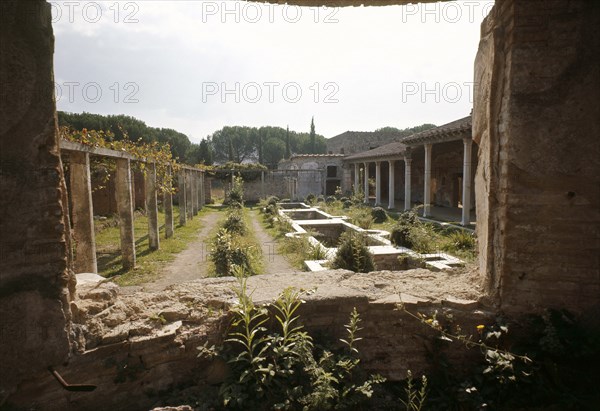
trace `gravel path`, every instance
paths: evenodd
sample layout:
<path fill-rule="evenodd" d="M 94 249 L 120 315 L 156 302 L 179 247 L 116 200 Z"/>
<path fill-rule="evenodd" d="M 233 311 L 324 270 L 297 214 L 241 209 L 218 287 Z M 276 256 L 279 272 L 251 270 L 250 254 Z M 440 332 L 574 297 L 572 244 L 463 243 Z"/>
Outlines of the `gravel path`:
<path fill-rule="evenodd" d="M 216 211 L 211 211 L 201 217 L 202 227 L 196 240 L 188 245 L 187 249 L 178 254 L 174 261 L 165 267 L 161 277 L 155 282 L 144 284 L 143 288 L 147 291 L 159 291 L 163 290 L 169 285 L 182 283 L 206 277 L 207 273 L 209 253 L 209 246 L 207 243 L 211 232 L 223 216 L 223 214 Z"/>
<path fill-rule="evenodd" d="M 263 227 L 259 220 L 261 217 L 257 210 L 253 210 L 249 212 L 251 219 L 251 223 L 257 239 L 262 248 L 265 264 L 265 270 L 264 274 L 282 274 L 297 273 L 302 272 L 291 266 L 291 265 L 284 256 L 278 253 L 275 240 L 272 237 Z"/>

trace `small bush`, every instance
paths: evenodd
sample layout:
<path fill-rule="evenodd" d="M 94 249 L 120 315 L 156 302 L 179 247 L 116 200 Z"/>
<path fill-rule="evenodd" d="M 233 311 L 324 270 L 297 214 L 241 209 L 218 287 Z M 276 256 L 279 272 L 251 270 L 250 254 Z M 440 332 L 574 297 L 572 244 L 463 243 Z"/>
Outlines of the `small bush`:
<path fill-rule="evenodd" d="M 340 200 L 342 203 L 346 201 L 351 200 L 349 198 L 344 196 L 345 197 L 341 197 Z"/>
<path fill-rule="evenodd" d="M 314 204 L 315 200 L 316 200 L 316 196 L 314 194 L 310 193 L 306 196 L 305 201 L 306 203 L 311 205 Z"/>
<path fill-rule="evenodd" d="M 375 269 L 372 255 L 368 249 L 366 235 L 349 231 L 342 234 L 336 255 L 332 263 L 333 268 L 347 269 L 356 272 L 368 273 Z"/>
<path fill-rule="evenodd" d="M 344 200 L 343 203 L 343 207 L 344 209 L 348 209 L 353 206 L 353 202 L 349 200 Z"/>
<path fill-rule="evenodd" d="M 243 185 L 243 180 L 241 176 L 237 176 L 233 178 L 233 182 L 231 190 L 227 194 L 224 203 L 230 207 L 239 208 L 243 207 L 243 198 L 244 194 Z"/>
<path fill-rule="evenodd" d="M 319 195 L 316 200 L 318 204 L 319 203 L 325 202 L 325 197 L 321 195 Z"/>
<path fill-rule="evenodd" d="M 396 246 L 402 247 L 411 248 L 413 244 L 412 244 L 410 232 L 410 226 L 398 224 L 392 228 L 390 235 L 390 239 L 392 243 Z"/>
<path fill-rule="evenodd" d="M 266 204 L 269 205 L 275 205 L 281 200 L 276 196 L 269 196 L 266 200 Z"/>
<path fill-rule="evenodd" d="M 243 216 L 241 212 L 237 211 L 232 211 L 228 213 L 228 214 L 222 226 L 228 233 L 238 235 L 246 235 L 247 230 Z"/>
<path fill-rule="evenodd" d="M 381 207 L 374 207 L 371 211 L 371 218 L 372 216 L 374 222 L 377 223 L 382 223 L 386 221 L 388 217 L 387 212 Z"/>
<path fill-rule="evenodd" d="M 326 203 L 329 204 L 330 204 L 336 201 L 336 198 L 333 196 L 327 196 L 325 200 Z"/>
<path fill-rule="evenodd" d="M 278 208 L 277 204 L 268 204 L 263 210 L 264 214 L 267 216 L 276 216 L 278 213 Z"/>

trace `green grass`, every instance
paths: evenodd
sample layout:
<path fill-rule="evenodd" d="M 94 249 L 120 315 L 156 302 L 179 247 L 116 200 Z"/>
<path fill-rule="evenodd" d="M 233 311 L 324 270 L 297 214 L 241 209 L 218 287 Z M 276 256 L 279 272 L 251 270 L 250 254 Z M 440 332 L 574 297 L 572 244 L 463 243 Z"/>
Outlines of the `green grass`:
<path fill-rule="evenodd" d="M 179 226 L 178 221 L 179 211 L 178 207 L 174 205 L 175 228 L 173 237 L 165 240 L 164 213 L 159 212 L 159 219 L 162 223 L 160 227 L 160 250 L 150 251 L 148 242 L 147 227 L 148 221 L 146 215 L 136 212 L 134 222 L 134 230 L 136 241 L 136 268 L 129 270 L 124 270 L 121 263 L 120 240 L 119 227 L 115 225 L 111 227 L 107 224 L 102 224 L 108 227 L 99 230 L 96 234 L 96 245 L 99 274 L 105 277 L 116 277 L 115 282 L 122 286 L 137 285 L 155 280 L 158 276 L 161 269 L 170 262 L 174 260 L 177 254 L 186 249 L 189 243 L 195 240 L 201 228 L 201 217 L 215 208 L 206 205 L 193 220 L 188 220 L 186 226 Z"/>

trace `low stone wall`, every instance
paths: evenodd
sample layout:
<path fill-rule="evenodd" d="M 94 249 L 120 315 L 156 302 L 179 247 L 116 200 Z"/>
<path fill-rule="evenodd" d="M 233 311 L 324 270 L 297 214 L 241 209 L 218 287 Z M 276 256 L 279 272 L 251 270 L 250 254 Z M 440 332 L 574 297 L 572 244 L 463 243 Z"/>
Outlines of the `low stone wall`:
<path fill-rule="evenodd" d="M 228 307 L 236 301 L 232 288 L 235 280 L 230 278 L 200 280 L 171 287 L 162 293 L 137 293 L 133 295 L 119 295 L 120 289 L 112 283 L 78 285 L 78 298 L 72 305 L 75 324 L 73 336 L 79 345 L 79 353 L 71 357 L 68 364 L 57 369 L 68 383 L 98 385 L 96 391 L 85 393 L 67 393 L 49 373 L 39 374 L 22 384 L 18 392 L 7 400 L 9 405 L 40 410 L 144 410 L 151 407 L 184 401 L 177 393 L 188 389 L 215 396 L 215 384 L 222 382 L 227 370 L 221 359 L 210 361 L 197 358 L 197 347 L 206 343 L 220 345 L 229 321 Z M 404 379 L 408 369 L 419 375 L 429 368 L 428 351 L 433 349 L 434 333 L 398 307 L 401 302 L 408 311 L 431 314 L 435 311 L 450 313 L 466 333 L 475 333 L 475 325 L 493 322 L 491 313 L 480 311 L 477 302 L 464 299 L 476 297 L 478 292 L 468 274 L 433 273 L 427 270 L 357 274 L 348 271 L 338 270 L 294 275 L 266 275 L 249 278 L 248 286 L 256 303 L 270 303 L 287 286 L 314 291 L 309 295 L 304 295 L 300 313 L 302 323 L 318 342 L 336 345 L 345 334 L 344 326 L 352 309 L 356 307 L 362 318 L 360 335 L 363 339 L 358 344 L 362 365 L 367 371 L 380 373 L 391 380 Z M 478 354 L 457 344 L 443 349 L 450 362 L 462 366 Z M 460 300 L 446 296 L 450 290 Z M 413 296 L 418 289 L 423 297 Z"/>

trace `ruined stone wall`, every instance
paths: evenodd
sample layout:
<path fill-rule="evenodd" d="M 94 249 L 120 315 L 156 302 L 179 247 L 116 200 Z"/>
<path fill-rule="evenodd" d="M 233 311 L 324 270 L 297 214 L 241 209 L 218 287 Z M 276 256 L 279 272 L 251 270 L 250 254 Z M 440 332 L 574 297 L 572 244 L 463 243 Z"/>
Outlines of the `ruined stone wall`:
<path fill-rule="evenodd" d="M 58 146 L 54 95 L 53 60 L 54 38 L 51 23 L 50 5 L 41 0 L 23 1 L 7 1 L 0 5 L 0 31 L 2 39 L 0 46 L 0 234 L 0 360 L 2 377 L 0 381 L 0 404 L 25 379 L 33 375 L 48 374 L 47 367 L 62 363 L 70 353 L 69 260 L 67 232 L 68 220 L 66 210 L 67 199 Z"/>
<path fill-rule="evenodd" d="M 481 40 L 475 64 L 475 82 L 481 85 L 475 89 L 473 136 L 479 143 L 479 164 L 477 174 L 477 226 L 480 266 L 487 279 L 487 290 L 507 312 L 538 310 L 547 307 L 563 307 L 580 313 L 598 304 L 600 292 L 600 107 L 598 101 L 600 94 L 600 3 L 592 1 L 529 1 L 499 0 L 481 27 Z"/>
<path fill-rule="evenodd" d="M 80 285 L 74 305 L 74 317 L 80 350 L 68 363 L 57 368 L 66 381 L 97 385 L 94 392 L 68 393 L 47 373 L 39 373 L 22 385 L 17 393 L 9 397 L 8 404 L 26 409 L 94 411 L 100 409 L 123 410 L 146 410 L 159 405 L 176 405 L 195 402 L 194 395 L 200 393 L 206 398 L 216 398 L 218 386 L 227 374 L 227 367 L 221 359 L 210 360 L 198 358 L 198 347 L 208 342 L 208 346 L 221 344 L 230 320 L 228 308 L 235 299 L 233 278 L 202 279 L 193 283 L 175 285 L 169 292 L 119 295 L 119 289 L 112 283 Z M 493 323 L 494 317 L 475 301 L 459 300 L 426 291 L 431 297 L 417 297 L 404 293 L 407 276 L 430 278 L 430 271 L 414 270 L 397 273 L 387 272 L 360 274 L 339 270 L 295 275 L 267 275 L 251 277 L 248 285 L 258 305 L 270 303 L 287 286 L 315 291 L 302 297 L 306 302 L 299 309 L 300 321 L 316 342 L 333 348 L 341 345 L 338 339 L 347 337 L 346 328 L 351 311 L 355 306 L 361 317 L 358 347 L 362 368 L 369 373 L 379 373 L 393 381 L 403 380 L 409 368 L 416 376 L 426 371 L 433 365 L 429 354 L 436 341 L 434 332 L 398 308 L 401 301 L 410 312 L 431 315 L 436 309 L 442 322 L 442 313 L 451 314 L 465 333 L 476 335 L 476 325 Z M 438 345 L 436 351 L 447 355 L 449 363 L 465 371 L 470 360 L 480 358 L 479 350 L 469 350 L 460 344 Z M 176 396 L 178 388 L 182 396 L 169 403 L 170 396 Z M 188 396 L 182 390 L 199 387 Z M 458 277 L 455 273 L 444 278 L 449 281 Z"/>

